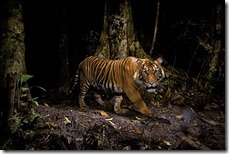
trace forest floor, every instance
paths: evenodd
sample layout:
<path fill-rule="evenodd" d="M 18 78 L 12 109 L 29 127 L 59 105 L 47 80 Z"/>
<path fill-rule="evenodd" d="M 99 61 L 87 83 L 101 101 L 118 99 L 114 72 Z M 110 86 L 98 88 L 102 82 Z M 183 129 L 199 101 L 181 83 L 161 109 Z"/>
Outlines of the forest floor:
<path fill-rule="evenodd" d="M 32 123 L 26 124 L 19 129 L 16 134 L 4 141 L 4 144 L 1 143 L 0 148 L 6 150 L 16 150 L 20 149 L 33 150 L 55 150 L 59 149 L 64 150 L 145 150 L 225 150 L 225 119 L 224 115 L 220 110 L 213 108 L 209 108 L 205 110 L 200 110 L 183 105 L 172 105 L 165 102 L 163 103 L 148 103 L 147 106 L 155 113 L 155 117 L 153 118 L 146 117 L 132 109 L 130 109 L 124 104 L 124 108 L 128 108 L 129 110 L 126 114 L 117 114 L 113 111 L 112 106 L 104 107 L 100 106 L 92 100 L 88 100 L 87 103 L 89 107 L 88 109 L 81 109 L 72 103 L 65 103 L 53 105 L 47 101 L 43 101 L 42 105 L 39 105 L 33 108 L 34 110 L 35 119 Z"/>

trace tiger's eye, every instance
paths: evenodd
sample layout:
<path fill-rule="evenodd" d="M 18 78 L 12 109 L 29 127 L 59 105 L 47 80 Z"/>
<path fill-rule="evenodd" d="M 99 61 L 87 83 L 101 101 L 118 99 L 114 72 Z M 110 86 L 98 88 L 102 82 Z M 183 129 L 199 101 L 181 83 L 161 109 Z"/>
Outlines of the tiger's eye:
<path fill-rule="evenodd" d="M 154 68 L 154 73 L 157 73 L 158 72 L 158 68 Z"/>
<path fill-rule="evenodd" d="M 162 74 L 158 74 L 158 78 L 162 78 Z"/>

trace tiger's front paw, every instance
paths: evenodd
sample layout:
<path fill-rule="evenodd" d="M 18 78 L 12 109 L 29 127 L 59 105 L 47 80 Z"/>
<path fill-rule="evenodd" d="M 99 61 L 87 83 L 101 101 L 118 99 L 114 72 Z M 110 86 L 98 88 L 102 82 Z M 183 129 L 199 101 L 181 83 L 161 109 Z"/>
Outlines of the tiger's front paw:
<path fill-rule="evenodd" d="M 150 117 L 154 117 L 154 115 L 151 111 L 147 109 L 148 110 L 142 110 L 141 113 L 146 116 Z"/>
<path fill-rule="evenodd" d="M 127 109 L 125 109 L 114 107 L 114 111 L 118 114 L 125 114 L 129 112 L 129 110 Z"/>

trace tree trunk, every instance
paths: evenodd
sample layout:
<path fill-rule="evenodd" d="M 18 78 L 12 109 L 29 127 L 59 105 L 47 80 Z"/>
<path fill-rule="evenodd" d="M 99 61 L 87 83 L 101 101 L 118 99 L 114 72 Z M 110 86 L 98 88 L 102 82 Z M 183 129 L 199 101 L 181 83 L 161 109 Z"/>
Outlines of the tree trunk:
<path fill-rule="evenodd" d="M 222 5 L 220 4 L 218 4 L 216 8 L 216 15 L 215 32 L 215 37 L 212 39 L 216 41 L 213 42 L 213 48 L 212 57 L 209 66 L 209 70 L 207 76 L 208 81 L 210 81 L 210 83 L 213 83 L 214 80 L 217 72 L 218 71 L 219 57 L 222 50 L 222 41 L 223 39 L 222 32 L 223 10 Z"/>
<path fill-rule="evenodd" d="M 24 26 L 22 16 L 22 1 L 8 0 L 1 1 L 0 10 L 1 17 L 0 20 L 0 41 L 1 39 L 0 46 L 0 62 L 1 60 L 0 67 L 0 86 L 1 94 L 0 99 L 4 120 L 10 119 L 13 115 L 13 103 L 14 99 L 8 94 L 14 94 L 13 89 L 14 91 L 14 86 L 17 78 L 12 74 L 17 74 L 17 77 L 21 75 L 26 73 L 25 60 L 25 56 L 24 33 Z"/>
<path fill-rule="evenodd" d="M 155 46 L 157 34 L 158 28 L 158 21 L 159 15 L 160 5 L 160 1 L 158 0 L 157 5 L 157 11 L 155 23 L 154 32 L 153 36 L 152 43 L 150 51 L 150 55 L 154 54 L 153 53 L 154 48 Z"/>
<path fill-rule="evenodd" d="M 102 33 L 100 37 L 100 44 L 97 48 L 95 55 L 101 57 L 106 57 L 112 59 L 121 59 L 126 57 L 130 55 L 133 56 L 138 57 L 145 58 L 148 56 L 146 54 L 139 43 L 136 36 L 135 35 L 134 30 L 134 26 L 132 16 L 132 10 L 130 2 L 130 0 L 107 0 L 105 4 L 104 19 L 104 23 Z"/>
<path fill-rule="evenodd" d="M 65 17 L 66 12 L 66 8 L 62 8 L 60 17 L 59 26 L 59 85 L 61 86 L 68 81 L 69 77 L 69 63 L 68 46 L 69 48 L 68 43 L 67 30 L 65 18 L 66 16 Z"/>

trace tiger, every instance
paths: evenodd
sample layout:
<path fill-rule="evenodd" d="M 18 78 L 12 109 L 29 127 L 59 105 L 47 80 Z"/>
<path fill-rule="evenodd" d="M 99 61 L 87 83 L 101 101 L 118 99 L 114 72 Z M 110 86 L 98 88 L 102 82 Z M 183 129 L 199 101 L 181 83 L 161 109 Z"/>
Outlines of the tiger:
<path fill-rule="evenodd" d="M 123 94 L 127 96 L 129 99 L 139 111 L 141 113 L 146 116 L 153 116 L 153 112 L 149 110 L 144 101 L 139 91 L 140 88 L 144 88 L 147 92 L 153 92 L 162 79 L 166 76 L 161 65 L 163 61 L 162 57 L 158 57 L 156 60 L 144 59 L 129 56 L 123 59 L 116 60 L 112 60 L 104 58 L 94 56 L 90 56 L 85 59 L 79 64 L 77 72 L 74 78 L 74 82 L 70 91 L 71 94 L 78 83 L 80 89 L 78 97 L 79 107 L 82 108 L 86 108 L 87 106 L 84 100 L 87 93 L 90 87 L 100 90 L 112 92 L 116 94 L 112 99 L 114 102 L 114 111 L 118 114 L 123 113 L 123 108 L 122 110 L 121 105 L 123 98 Z M 105 106 L 106 104 L 102 99 L 100 94 L 94 91 L 94 98 L 100 105 Z"/>

